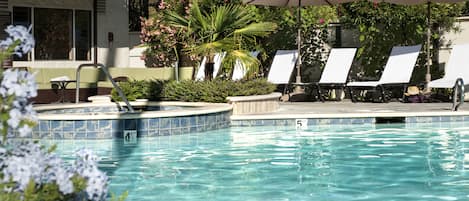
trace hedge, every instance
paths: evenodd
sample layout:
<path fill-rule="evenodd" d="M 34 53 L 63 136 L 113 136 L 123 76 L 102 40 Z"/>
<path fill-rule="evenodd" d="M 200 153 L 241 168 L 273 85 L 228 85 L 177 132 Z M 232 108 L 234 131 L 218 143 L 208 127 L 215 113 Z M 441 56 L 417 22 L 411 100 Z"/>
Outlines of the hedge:
<path fill-rule="evenodd" d="M 134 80 L 119 83 L 119 85 L 122 89 L 128 100 L 132 101 L 136 99 L 145 98 L 154 101 L 164 100 L 173 101 L 198 102 L 205 102 L 220 103 L 227 102 L 226 98 L 229 96 L 238 96 L 261 95 L 272 93 L 276 89 L 276 85 L 268 82 L 264 79 L 255 79 L 257 80 L 243 81 L 244 82 L 225 80 L 201 81 L 186 80 L 178 82 L 174 81 L 163 81 L 159 80 L 141 81 Z M 120 101 L 120 98 L 114 88 L 111 93 L 113 100 Z"/>

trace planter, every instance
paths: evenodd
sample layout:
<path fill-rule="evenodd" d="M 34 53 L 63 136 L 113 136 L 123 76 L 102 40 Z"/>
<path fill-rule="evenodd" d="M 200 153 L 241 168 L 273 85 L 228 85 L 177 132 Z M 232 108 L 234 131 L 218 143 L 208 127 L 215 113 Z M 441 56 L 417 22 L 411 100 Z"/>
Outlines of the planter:
<path fill-rule="evenodd" d="M 249 114 L 262 113 L 266 113 L 276 111 L 279 107 L 279 98 L 281 97 L 281 93 L 273 93 L 265 95 L 243 96 L 227 97 L 228 102 L 232 105 L 233 109 L 233 115 Z"/>

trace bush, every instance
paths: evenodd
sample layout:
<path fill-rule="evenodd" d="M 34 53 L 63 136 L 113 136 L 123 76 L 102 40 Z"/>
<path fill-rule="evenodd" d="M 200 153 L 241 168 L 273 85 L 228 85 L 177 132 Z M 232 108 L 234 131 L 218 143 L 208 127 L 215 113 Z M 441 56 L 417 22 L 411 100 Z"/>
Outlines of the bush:
<path fill-rule="evenodd" d="M 169 82 L 164 88 L 163 95 L 165 100 L 169 100 L 193 102 L 209 102 L 218 103 L 227 102 L 226 98 L 229 96 L 239 96 L 260 95 L 272 93 L 276 88 L 274 84 L 268 82 L 264 79 L 260 79 L 256 80 L 240 82 L 235 82 L 226 80 L 200 81 L 196 81 L 188 80 L 179 82 Z"/>
<path fill-rule="evenodd" d="M 135 80 L 119 83 L 119 85 L 129 101 L 133 101 L 142 98 L 154 101 L 163 100 L 194 102 L 205 102 L 220 103 L 227 102 L 226 98 L 229 96 L 238 96 L 261 95 L 272 93 L 277 87 L 273 84 L 268 82 L 264 79 L 259 79 L 248 81 L 238 82 L 227 80 L 200 81 L 186 80 L 178 82 L 174 81 L 150 80 L 151 81 Z M 111 93 L 113 101 L 122 101 L 115 89 L 114 88 Z"/>
<path fill-rule="evenodd" d="M 268 83 L 266 79 L 258 79 L 254 80 L 241 82 L 234 82 L 232 87 L 234 87 L 237 89 L 233 90 L 233 94 L 228 95 L 230 96 L 243 96 L 258 95 L 262 95 L 271 93 L 275 91 L 276 87 L 277 86 L 269 82 Z"/>
<path fill-rule="evenodd" d="M 154 101 L 161 99 L 160 95 L 164 85 L 166 81 L 156 80 L 152 80 L 148 81 L 144 80 L 133 80 L 126 82 L 119 82 L 119 86 L 122 90 L 124 94 L 129 101 L 134 101 L 137 99 L 148 99 Z M 112 89 L 111 96 L 114 101 L 122 101 L 122 100 L 118 93 L 116 89 Z"/>
<path fill-rule="evenodd" d="M 203 82 L 188 80 L 178 82 L 171 82 L 166 85 L 164 89 L 163 94 L 165 100 L 183 101 L 194 102 L 225 102 L 225 99 L 228 95 L 228 91 L 227 86 L 229 81 L 220 80 L 212 81 L 201 81 Z"/>

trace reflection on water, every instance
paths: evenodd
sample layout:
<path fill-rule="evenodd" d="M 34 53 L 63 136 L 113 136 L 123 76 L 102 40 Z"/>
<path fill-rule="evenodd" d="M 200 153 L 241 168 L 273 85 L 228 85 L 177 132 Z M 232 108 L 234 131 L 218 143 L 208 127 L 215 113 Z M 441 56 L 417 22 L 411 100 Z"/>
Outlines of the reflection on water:
<path fill-rule="evenodd" d="M 135 143 L 125 143 L 122 139 L 110 140 L 90 140 L 44 141 L 44 143 L 57 143 L 59 152 L 67 159 L 71 159 L 74 150 L 83 147 L 91 148 L 104 159 L 99 166 L 112 177 L 111 190 L 117 194 L 129 189 L 129 200 L 300 200 L 455 200 L 468 199 L 469 191 L 468 165 L 469 127 L 467 123 L 451 124 L 442 124 L 342 126 L 335 125 L 316 127 L 304 130 L 282 127 L 233 128 L 195 134 L 140 139 Z"/>

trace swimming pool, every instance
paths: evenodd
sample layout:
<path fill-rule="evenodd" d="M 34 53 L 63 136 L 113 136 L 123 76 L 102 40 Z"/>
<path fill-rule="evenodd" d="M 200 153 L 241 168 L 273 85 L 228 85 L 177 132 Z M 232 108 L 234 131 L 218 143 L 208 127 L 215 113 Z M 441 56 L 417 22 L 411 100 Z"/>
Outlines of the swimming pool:
<path fill-rule="evenodd" d="M 456 123 L 363 125 L 342 125 L 318 126 L 299 131 L 292 127 L 236 127 L 183 135 L 162 136 L 151 138 L 140 138 L 135 141 L 126 142 L 122 139 L 88 140 L 43 140 L 45 144 L 56 143 L 60 154 L 69 160 L 76 148 L 86 147 L 93 149 L 103 160 L 99 165 L 112 178 L 110 189 L 114 194 L 129 190 L 128 200 L 285 200 L 366 200 L 374 201 L 391 200 L 468 200 L 469 193 L 469 121 Z"/>

